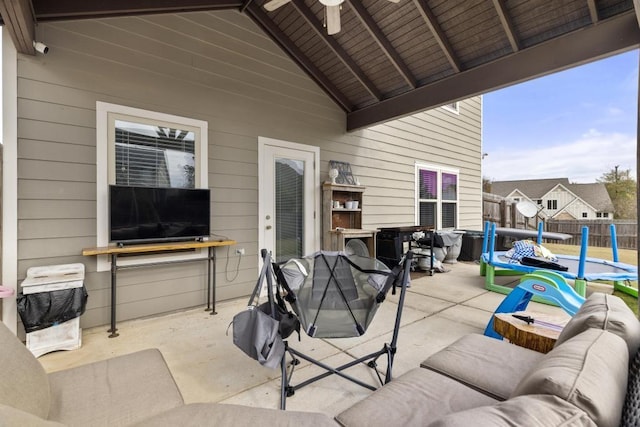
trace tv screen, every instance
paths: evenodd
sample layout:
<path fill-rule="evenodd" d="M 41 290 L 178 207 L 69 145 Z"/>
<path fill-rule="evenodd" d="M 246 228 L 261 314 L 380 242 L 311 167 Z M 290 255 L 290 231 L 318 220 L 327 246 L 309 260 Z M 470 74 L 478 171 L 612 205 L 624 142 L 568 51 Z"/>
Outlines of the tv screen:
<path fill-rule="evenodd" d="M 110 241 L 120 243 L 189 240 L 210 236 L 210 189 L 158 188 L 111 185 L 109 193 L 110 207 Z"/>

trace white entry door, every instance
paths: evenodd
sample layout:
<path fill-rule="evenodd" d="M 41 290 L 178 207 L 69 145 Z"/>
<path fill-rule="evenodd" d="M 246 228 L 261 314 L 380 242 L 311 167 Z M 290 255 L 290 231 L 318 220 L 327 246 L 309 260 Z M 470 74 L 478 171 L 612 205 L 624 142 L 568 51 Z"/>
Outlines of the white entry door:
<path fill-rule="evenodd" d="M 272 252 L 273 259 L 279 262 L 313 253 L 319 249 L 319 174 L 316 167 L 319 156 L 319 148 L 305 145 L 260 137 L 259 142 L 259 239 L 260 249 L 265 248 Z"/>

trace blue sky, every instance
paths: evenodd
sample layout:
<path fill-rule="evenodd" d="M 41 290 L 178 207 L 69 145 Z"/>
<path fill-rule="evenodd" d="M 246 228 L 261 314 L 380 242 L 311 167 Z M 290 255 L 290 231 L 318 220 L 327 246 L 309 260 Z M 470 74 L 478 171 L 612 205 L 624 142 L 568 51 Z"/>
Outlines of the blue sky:
<path fill-rule="evenodd" d="M 591 183 L 618 164 L 622 170 L 630 169 L 636 177 L 636 141 L 638 81 L 638 49 L 602 60 L 486 94 L 483 99 L 483 152 L 488 154 L 483 161 L 483 176 L 495 181 L 506 180 L 566 177 L 572 182 Z"/>

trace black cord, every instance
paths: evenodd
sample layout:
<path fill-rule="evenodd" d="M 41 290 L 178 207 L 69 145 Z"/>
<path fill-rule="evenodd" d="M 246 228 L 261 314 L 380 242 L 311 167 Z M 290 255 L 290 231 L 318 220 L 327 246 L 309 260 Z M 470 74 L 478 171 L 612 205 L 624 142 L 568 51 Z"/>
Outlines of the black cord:
<path fill-rule="evenodd" d="M 241 254 L 239 255 L 235 275 L 230 280 L 228 277 L 228 272 L 230 256 L 230 246 L 227 246 L 227 252 L 225 268 L 225 278 L 227 282 L 231 282 L 237 279 L 237 278 L 239 274 L 239 268 L 241 260 L 243 255 Z"/>

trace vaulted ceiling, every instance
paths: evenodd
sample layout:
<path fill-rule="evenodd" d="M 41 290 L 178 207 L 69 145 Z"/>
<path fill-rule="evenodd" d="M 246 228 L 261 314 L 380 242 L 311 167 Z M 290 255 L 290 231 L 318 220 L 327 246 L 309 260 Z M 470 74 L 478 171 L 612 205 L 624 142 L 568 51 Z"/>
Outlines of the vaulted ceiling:
<path fill-rule="evenodd" d="M 19 52 L 33 55 L 34 25 L 39 22 L 129 15 L 227 9 L 237 9 L 255 21 L 346 113 L 348 130 L 361 128 L 420 111 L 640 46 L 640 32 L 634 1 L 640 8 L 640 0 L 401 0 L 397 3 L 387 0 L 345 0 L 341 8 L 341 32 L 329 36 L 325 27 L 325 7 L 317 0 L 291 0 L 270 13 L 264 7 L 266 0 L 0 0 L 0 13 Z"/>

